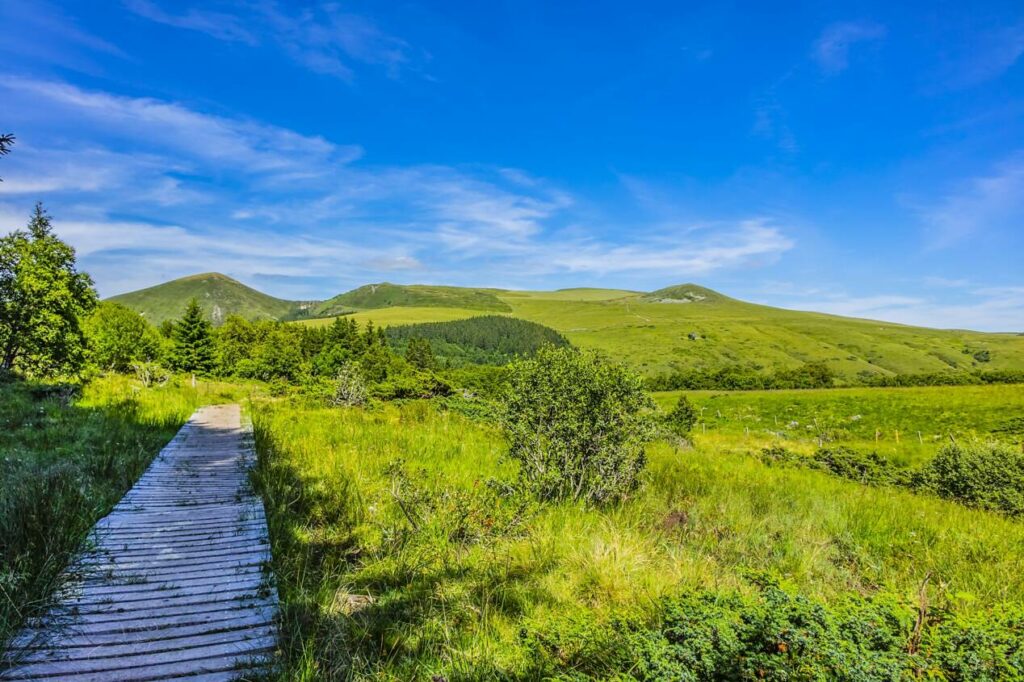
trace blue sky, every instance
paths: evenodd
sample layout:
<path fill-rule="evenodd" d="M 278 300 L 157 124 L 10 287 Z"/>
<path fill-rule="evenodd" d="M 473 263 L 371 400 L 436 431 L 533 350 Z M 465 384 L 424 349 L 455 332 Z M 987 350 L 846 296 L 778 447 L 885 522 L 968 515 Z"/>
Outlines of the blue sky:
<path fill-rule="evenodd" d="M 646 290 L 691 280 L 746 300 L 940 327 L 1024 331 L 1024 7 L 1017 3 L 812 3 L 771 10 L 763 3 L 451 2 L 417 3 L 131 0 L 102 2 L 4 0 L 0 13 L 0 130 L 18 135 L 14 152 L 0 161 L 0 228 L 23 226 L 33 202 L 42 200 L 105 296 L 200 271 L 219 270 L 277 296 L 318 299 L 372 281 L 538 288 L 605 286 Z"/>

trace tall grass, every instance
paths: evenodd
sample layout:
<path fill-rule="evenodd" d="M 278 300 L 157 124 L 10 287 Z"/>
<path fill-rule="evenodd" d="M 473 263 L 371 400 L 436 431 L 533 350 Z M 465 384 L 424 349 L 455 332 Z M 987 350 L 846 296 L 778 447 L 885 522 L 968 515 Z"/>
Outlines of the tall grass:
<path fill-rule="evenodd" d="M 0 646 L 26 618 L 43 610 L 62 570 L 79 548 L 93 524 L 113 507 L 198 405 L 238 397 L 239 388 L 201 382 L 195 389 L 184 383 L 172 383 L 164 387 L 145 389 L 125 377 L 108 377 L 84 386 L 40 385 L 12 382 L 0 384 Z"/>
<path fill-rule="evenodd" d="M 423 403 L 384 407 L 376 411 L 303 409 L 278 403 L 254 408 L 260 462 L 257 479 L 268 505 L 275 566 L 285 610 L 287 679 L 467 679 L 529 677 L 531 652 L 522 635 L 579 612 L 601 621 L 624 616 L 649 617 L 661 597 L 692 589 L 751 592 L 750 571 L 779 575 L 805 596 L 826 601 L 879 594 L 916 605 L 924 588 L 930 603 L 953 613 L 983 614 L 1006 603 L 1024 603 L 1024 524 L 927 496 L 859 485 L 814 471 L 767 467 L 752 457 L 723 455 L 713 446 L 681 451 L 662 443 L 651 447 L 646 487 L 630 501 L 601 511 L 567 503 L 522 508 L 487 481 L 512 481 L 515 468 L 501 458 L 503 443 L 493 429 Z"/>

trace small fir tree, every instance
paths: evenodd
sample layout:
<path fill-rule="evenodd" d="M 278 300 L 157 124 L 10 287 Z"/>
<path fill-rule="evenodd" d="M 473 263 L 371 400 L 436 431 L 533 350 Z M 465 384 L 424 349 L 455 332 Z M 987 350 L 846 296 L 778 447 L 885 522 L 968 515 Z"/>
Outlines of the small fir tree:
<path fill-rule="evenodd" d="M 183 316 L 174 326 L 174 365 L 178 370 L 195 374 L 208 374 L 215 366 L 215 351 L 211 323 L 205 318 L 197 300 L 193 298 L 188 302 Z"/>

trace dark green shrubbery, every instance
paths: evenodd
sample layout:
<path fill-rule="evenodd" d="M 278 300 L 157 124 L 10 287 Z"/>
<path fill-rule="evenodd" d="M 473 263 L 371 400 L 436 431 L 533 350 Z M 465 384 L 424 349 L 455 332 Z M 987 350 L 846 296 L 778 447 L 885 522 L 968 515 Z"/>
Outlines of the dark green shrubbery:
<path fill-rule="evenodd" d="M 952 443 L 941 448 L 937 454 L 924 468 L 917 477 L 919 485 L 943 497 L 959 501 L 970 506 L 999 511 L 1012 515 L 1024 515 L 1024 453 L 1015 447 L 994 442 L 976 442 L 963 444 Z"/>
<path fill-rule="evenodd" d="M 599 503 L 621 498 L 633 490 L 646 463 L 644 444 L 652 435 L 652 422 L 649 413 L 654 403 L 643 389 L 640 379 L 620 365 L 605 360 L 593 353 L 566 348 L 545 347 L 534 358 L 516 361 L 510 367 L 508 385 L 501 404 L 501 422 L 510 445 L 509 456 L 519 462 L 521 481 L 541 499 L 568 499 Z"/>
<path fill-rule="evenodd" d="M 869 485 L 910 485 L 912 477 L 910 471 L 895 465 L 877 452 L 863 452 L 842 446 L 821 448 L 809 456 L 800 455 L 779 446 L 761 450 L 761 459 L 769 463 L 778 463 L 805 466 L 822 470 L 835 475 Z"/>
<path fill-rule="evenodd" d="M 835 374 L 824 362 L 811 362 L 792 369 L 779 369 L 771 373 L 764 372 L 758 367 L 746 365 L 731 365 L 714 369 L 703 369 L 683 370 L 648 378 L 646 383 L 649 390 L 659 391 L 676 390 L 754 390 L 826 388 L 834 386 Z"/>
<path fill-rule="evenodd" d="M 967 680 L 1024 680 L 1024 610 L 1017 608 L 970 616 L 957 615 L 881 594 L 867 599 L 855 594 L 829 605 L 790 593 L 774 581 L 761 579 L 753 596 L 707 590 L 663 599 L 651 623 L 630 616 L 601 621 L 591 612 L 583 611 L 526 629 L 520 634 L 530 653 L 531 669 L 526 677 L 567 679 L 668 680 L 719 682 L 742 680 L 808 681 L 819 680 L 858 682 L 912 679 Z"/>

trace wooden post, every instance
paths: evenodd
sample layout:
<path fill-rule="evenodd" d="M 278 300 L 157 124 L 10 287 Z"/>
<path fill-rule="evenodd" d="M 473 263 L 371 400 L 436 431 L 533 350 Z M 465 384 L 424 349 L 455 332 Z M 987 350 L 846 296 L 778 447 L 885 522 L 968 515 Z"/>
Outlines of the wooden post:
<path fill-rule="evenodd" d="M 897 430 L 895 430 L 895 439 L 897 444 L 899 444 L 900 440 L 899 439 L 899 431 Z"/>
<path fill-rule="evenodd" d="M 923 439 L 922 435 L 920 431 L 918 431 L 919 441 L 919 443 L 923 445 Z"/>

